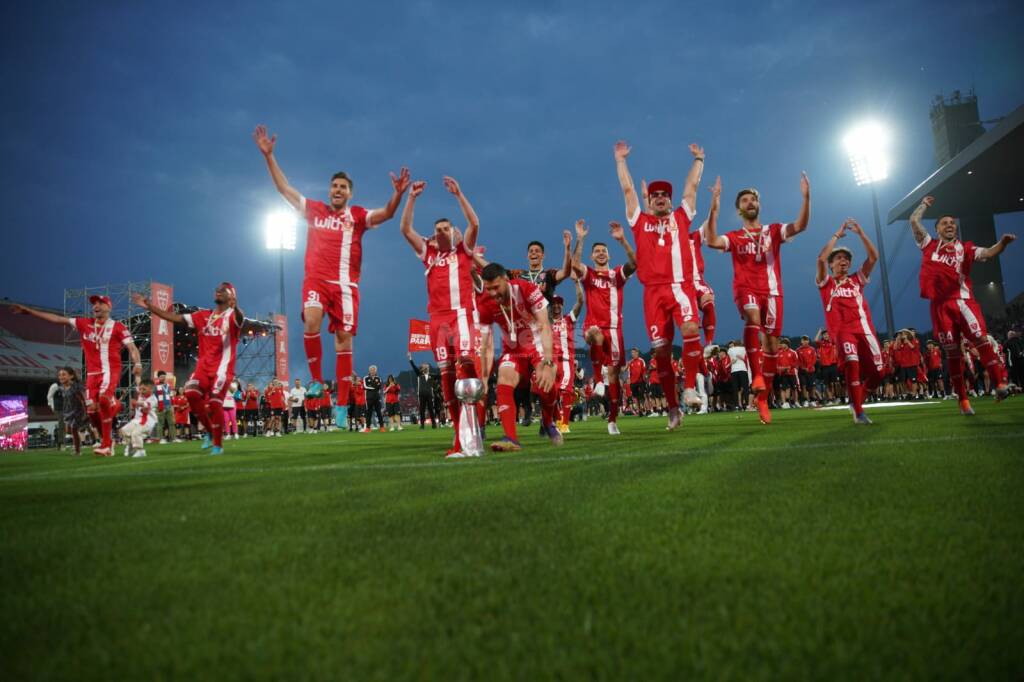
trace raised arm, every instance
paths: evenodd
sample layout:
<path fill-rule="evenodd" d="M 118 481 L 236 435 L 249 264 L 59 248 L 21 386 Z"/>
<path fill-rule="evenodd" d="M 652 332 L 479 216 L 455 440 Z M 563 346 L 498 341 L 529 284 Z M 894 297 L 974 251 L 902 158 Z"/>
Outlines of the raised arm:
<path fill-rule="evenodd" d="M 976 260 L 983 261 L 996 257 L 1002 253 L 1008 245 L 1016 239 L 1016 234 L 1009 233 L 1002 236 L 993 246 L 981 249 L 976 253 Z"/>
<path fill-rule="evenodd" d="M 301 210 L 302 196 L 296 189 L 291 186 L 276 160 L 273 153 L 276 142 L 276 134 L 269 136 L 267 129 L 264 125 L 258 125 L 254 131 L 253 138 L 264 157 L 273 182 L 277 190 L 294 209 Z"/>
<path fill-rule="evenodd" d="M 934 202 L 934 198 L 926 195 L 912 213 L 909 220 L 914 238 L 917 244 L 920 245 L 927 239 L 928 234 L 924 226 L 921 221 L 926 211 L 931 207 Z"/>
<path fill-rule="evenodd" d="M 556 283 L 570 277 L 573 271 L 572 266 L 571 254 L 572 234 L 567 230 L 563 230 L 562 236 L 563 236 L 564 255 L 562 264 L 559 270 L 556 271 L 555 278 Z"/>
<path fill-rule="evenodd" d="M 367 221 L 368 226 L 373 227 L 380 225 L 393 217 L 401 201 L 402 196 L 409 187 L 411 183 L 411 176 L 408 167 L 402 167 L 398 176 L 391 172 L 390 176 L 393 187 L 393 193 L 385 206 L 381 208 L 374 209 L 368 214 Z"/>
<path fill-rule="evenodd" d="M 425 181 L 416 181 L 411 184 L 411 188 L 400 219 L 400 230 L 402 235 L 414 250 L 418 256 L 423 253 L 425 245 L 425 240 L 414 230 L 413 223 L 414 205 L 417 199 L 424 190 L 426 185 Z"/>
<path fill-rule="evenodd" d="M 637 263 L 636 262 L 635 252 L 633 248 L 626 237 L 624 228 L 617 222 L 611 220 L 609 230 L 612 238 L 620 244 L 626 253 L 627 261 L 623 267 L 623 272 L 626 277 L 631 276 L 636 270 Z"/>
<path fill-rule="evenodd" d="M 632 220 L 637 214 L 639 207 L 637 194 L 626 161 L 631 149 L 625 141 L 618 141 L 614 147 L 614 155 L 616 163 L 617 174 L 624 197 L 627 220 Z"/>
<path fill-rule="evenodd" d="M 576 241 L 572 256 L 572 267 L 573 271 L 578 278 L 584 276 L 586 269 L 582 263 L 582 254 L 585 238 L 589 231 L 584 220 L 580 218 L 575 223 Z"/>
<path fill-rule="evenodd" d="M 37 318 L 51 323 L 65 325 L 70 324 L 70 319 L 66 317 L 52 313 L 41 311 L 19 304 L 11 304 L 9 307 L 12 313 L 19 314 L 27 314 Z"/>
<path fill-rule="evenodd" d="M 792 237 L 806 230 L 809 222 L 810 204 L 810 188 L 809 179 L 805 171 L 801 171 L 800 190 L 802 197 L 802 203 L 800 211 L 796 220 L 787 226 L 787 239 Z"/>
<path fill-rule="evenodd" d="M 446 189 L 458 200 L 460 207 L 467 222 L 467 226 L 463 237 L 463 241 L 470 252 L 475 248 L 479 231 L 479 220 L 475 211 L 465 195 L 462 191 L 458 182 L 450 176 L 446 176 L 442 179 Z"/>
<path fill-rule="evenodd" d="M 726 238 L 717 234 L 717 221 L 720 210 L 721 182 L 720 177 L 716 177 L 715 183 L 710 189 L 712 196 L 712 200 L 708 219 L 704 229 L 703 242 L 711 248 L 720 250 L 724 250 L 728 247 L 728 242 Z"/>
<path fill-rule="evenodd" d="M 683 200 L 691 211 L 696 211 L 697 190 L 699 186 L 701 177 L 704 167 L 705 153 L 703 148 L 696 144 L 689 144 L 689 150 L 693 156 L 693 161 L 685 182 L 683 194 Z"/>
<path fill-rule="evenodd" d="M 859 271 L 866 280 L 869 277 L 879 258 L 879 253 L 876 247 L 856 220 L 849 217 L 845 224 L 849 230 L 853 232 L 859 236 L 865 248 L 867 255 Z"/>
<path fill-rule="evenodd" d="M 147 310 L 156 316 L 176 324 L 181 324 L 185 323 L 184 317 L 176 312 L 172 308 L 166 311 L 154 306 L 151 301 L 147 299 L 140 293 L 133 293 L 131 299 L 134 304 Z"/>
<path fill-rule="evenodd" d="M 843 237 L 848 226 L 849 220 L 842 224 L 839 228 L 824 245 L 817 258 L 816 265 L 816 284 L 821 286 L 828 276 L 828 257 L 838 240 Z"/>
<path fill-rule="evenodd" d="M 584 297 L 583 287 L 578 277 L 573 279 L 575 287 L 576 300 L 572 309 L 571 312 L 573 319 L 578 319 L 580 313 L 582 309 Z"/>

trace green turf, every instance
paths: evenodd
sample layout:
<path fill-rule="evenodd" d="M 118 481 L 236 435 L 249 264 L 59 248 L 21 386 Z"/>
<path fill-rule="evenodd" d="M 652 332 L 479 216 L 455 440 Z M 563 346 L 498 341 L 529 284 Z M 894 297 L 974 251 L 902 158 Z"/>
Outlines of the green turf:
<path fill-rule="evenodd" d="M 622 436 L 611 441 L 600 421 L 577 425 L 560 450 L 522 428 L 523 453 L 456 462 L 440 461 L 450 431 L 322 435 L 231 441 L 223 458 L 202 456 L 195 445 L 150 446 L 147 460 L 73 458 L 52 452 L 0 456 L 0 668 L 3 679 L 464 679 L 806 679 L 949 678 L 1020 679 L 1024 670 L 1024 399 L 1000 405 L 978 400 L 975 419 L 960 418 L 954 403 L 872 411 L 874 427 L 854 427 L 847 412 L 781 411 L 768 430 L 752 414 L 688 417 L 679 433 L 667 434 L 662 419 L 622 418 Z"/>

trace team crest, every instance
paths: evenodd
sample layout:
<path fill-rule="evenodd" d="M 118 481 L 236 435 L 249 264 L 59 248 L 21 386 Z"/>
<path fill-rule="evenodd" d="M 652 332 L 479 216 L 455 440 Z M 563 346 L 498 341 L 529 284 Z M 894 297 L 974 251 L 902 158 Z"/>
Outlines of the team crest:
<path fill-rule="evenodd" d="M 159 289 L 156 293 L 156 300 L 158 307 L 162 310 L 167 310 L 170 304 L 168 291 L 165 289 Z"/>
<path fill-rule="evenodd" d="M 157 346 L 158 350 L 158 356 L 162 364 L 166 364 L 168 360 L 170 351 L 168 341 L 160 341 Z"/>

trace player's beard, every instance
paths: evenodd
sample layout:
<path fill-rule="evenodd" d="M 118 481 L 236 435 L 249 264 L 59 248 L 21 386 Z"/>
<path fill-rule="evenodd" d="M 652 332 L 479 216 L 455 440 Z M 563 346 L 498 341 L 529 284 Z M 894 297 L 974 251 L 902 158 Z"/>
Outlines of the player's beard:
<path fill-rule="evenodd" d="M 742 217 L 747 220 L 750 221 L 756 220 L 759 216 L 759 207 L 755 207 L 740 211 Z"/>

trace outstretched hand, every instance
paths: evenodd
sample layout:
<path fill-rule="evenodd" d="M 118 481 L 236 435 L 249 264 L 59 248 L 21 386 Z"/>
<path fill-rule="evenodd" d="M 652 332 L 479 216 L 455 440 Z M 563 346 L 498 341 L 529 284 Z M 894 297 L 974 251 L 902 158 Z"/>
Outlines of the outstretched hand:
<path fill-rule="evenodd" d="M 848 218 L 843 227 L 848 230 L 861 237 L 865 236 L 864 235 L 863 229 L 855 219 L 851 217 L 852 218 Z"/>
<path fill-rule="evenodd" d="M 568 230 L 563 230 L 562 236 L 563 238 L 563 244 L 566 250 L 570 249 L 572 241 L 572 233 Z"/>
<path fill-rule="evenodd" d="M 1016 240 L 1016 235 L 1012 233 L 1008 233 L 1001 236 L 1001 240 L 1006 246 Z"/>
<path fill-rule="evenodd" d="M 717 207 L 720 201 L 721 191 L 722 188 L 720 175 L 716 179 L 714 184 L 709 188 L 712 195 L 712 201 L 714 206 Z"/>
<path fill-rule="evenodd" d="M 802 196 L 806 199 L 808 199 L 810 194 L 810 184 L 808 176 L 805 171 L 801 171 L 800 190 Z"/>
<path fill-rule="evenodd" d="M 625 236 L 623 226 L 619 223 L 615 221 L 611 221 L 609 224 L 609 230 L 611 237 L 615 240 L 620 242 L 624 240 Z"/>
<path fill-rule="evenodd" d="M 619 140 L 614 146 L 614 154 L 616 161 L 624 160 L 628 157 L 631 151 L 631 147 L 623 140 Z"/>
<path fill-rule="evenodd" d="M 398 194 L 403 194 L 409 187 L 411 183 L 411 174 L 408 168 L 403 166 L 400 170 L 398 177 L 392 171 L 390 174 L 391 180 L 394 190 Z"/>
<path fill-rule="evenodd" d="M 11 304 L 9 307 L 10 311 L 15 314 L 29 314 L 30 310 L 26 306 L 19 304 Z"/>
<path fill-rule="evenodd" d="M 921 203 L 929 208 L 934 204 L 934 197 L 930 196 L 926 196 L 922 199 Z"/>
<path fill-rule="evenodd" d="M 689 146 L 689 150 L 695 159 L 702 159 L 706 156 L 703 148 L 695 143 L 691 143 Z"/>
<path fill-rule="evenodd" d="M 420 196 L 424 191 L 426 186 L 426 181 L 419 180 L 412 182 L 410 191 L 410 195 L 412 198 L 416 198 Z"/>
<path fill-rule="evenodd" d="M 136 292 L 131 294 L 131 301 L 137 306 L 144 308 L 148 308 L 148 300 L 140 293 Z"/>
<path fill-rule="evenodd" d="M 446 189 L 448 191 L 453 195 L 457 197 L 461 196 L 461 189 L 459 183 L 453 178 L 449 176 L 443 176 L 443 182 Z"/>
<path fill-rule="evenodd" d="M 581 218 L 575 222 L 575 230 L 577 237 L 581 239 L 587 236 L 589 230 L 586 225 L 585 221 Z"/>
<path fill-rule="evenodd" d="M 276 141 L 276 134 L 269 136 L 268 131 L 265 125 L 260 124 L 256 126 L 253 137 L 259 149 L 265 156 L 269 156 L 273 152 Z"/>

